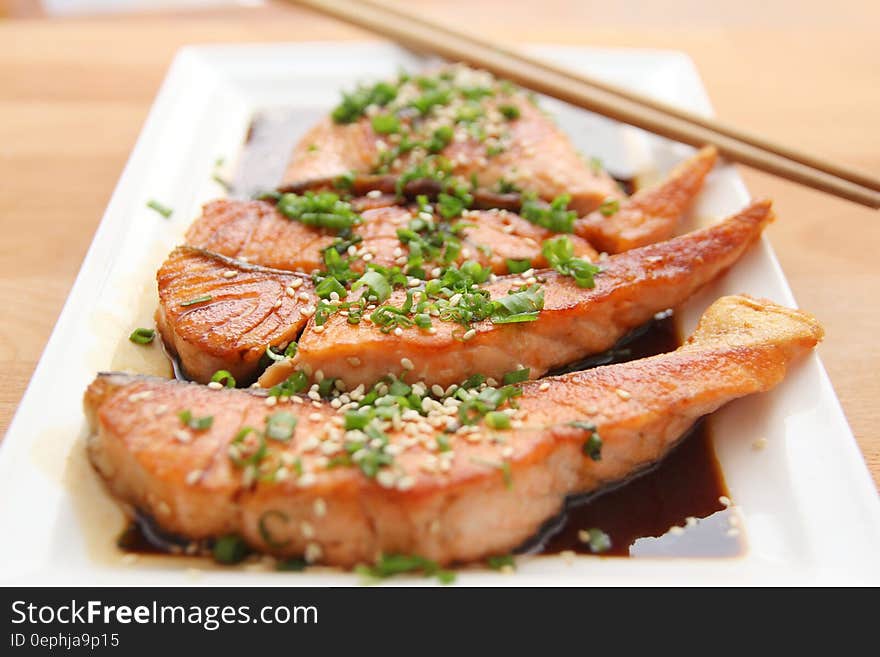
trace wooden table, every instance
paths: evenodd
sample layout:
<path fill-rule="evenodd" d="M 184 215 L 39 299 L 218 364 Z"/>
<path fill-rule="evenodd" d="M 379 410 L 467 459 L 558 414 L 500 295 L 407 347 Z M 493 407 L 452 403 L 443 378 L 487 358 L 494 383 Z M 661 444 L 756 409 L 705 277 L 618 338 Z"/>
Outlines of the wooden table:
<path fill-rule="evenodd" d="M 251 9 L 240 8 L 193 13 L 66 19 L 35 19 L 0 21 L 0 274 L 0 434 L 4 433 L 63 303 L 175 49 L 186 43 L 346 39 L 370 38 L 359 31 L 281 4 Z M 880 172 L 880 42 L 875 31 L 880 22 L 880 4 L 871 0 L 778 2 L 743 0 L 723 10 L 695 0 L 658 3 L 619 1 L 597 8 L 594 3 L 543 0 L 534 7 L 500 0 L 432 1 L 420 3 L 426 15 L 450 21 L 463 20 L 489 37 L 513 43 L 527 41 L 590 45 L 680 49 L 688 53 L 697 64 L 721 118 L 869 171 Z M 800 304 L 818 315 L 828 331 L 820 352 L 874 477 L 880 485 L 880 362 L 877 335 L 880 330 L 880 214 L 755 172 L 743 170 L 752 194 L 774 198 L 780 220 L 768 231 Z M 9 13 L 20 12 L 24 3 L 12 1 L 5 6 Z"/>

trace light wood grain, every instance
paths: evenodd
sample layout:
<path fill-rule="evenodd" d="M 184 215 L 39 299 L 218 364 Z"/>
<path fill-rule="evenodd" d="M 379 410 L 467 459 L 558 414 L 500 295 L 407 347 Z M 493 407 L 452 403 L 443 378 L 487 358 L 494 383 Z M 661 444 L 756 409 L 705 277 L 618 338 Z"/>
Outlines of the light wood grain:
<path fill-rule="evenodd" d="M 4 432 L 32 372 L 175 50 L 186 43 L 275 41 L 368 38 L 356 30 L 294 8 L 272 7 L 130 17 L 14 20 L 0 23 L 0 295 L 0 430 Z M 527 41 L 581 45 L 683 49 L 695 60 L 721 119 L 871 172 L 880 173 L 880 41 L 876 38 L 880 4 L 866 1 L 765 3 L 752 0 L 721 4 L 692 1 L 641 3 L 626 1 L 605 4 L 542 0 L 539 7 L 499 0 L 431 1 L 419 3 L 426 15 L 452 21 L 465 19 L 488 37 L 514 44 Z M 774 197 L 780 220 L 768 231 L 801 306 L 819 315 L 828 332 L 821 354 L 876 482 L 880 485 L 880 378 L 880 350 L 875 339 L 880 320 L 880 222 L 875 212 L 748 170 L 744 174 L 752 194 Z"/>

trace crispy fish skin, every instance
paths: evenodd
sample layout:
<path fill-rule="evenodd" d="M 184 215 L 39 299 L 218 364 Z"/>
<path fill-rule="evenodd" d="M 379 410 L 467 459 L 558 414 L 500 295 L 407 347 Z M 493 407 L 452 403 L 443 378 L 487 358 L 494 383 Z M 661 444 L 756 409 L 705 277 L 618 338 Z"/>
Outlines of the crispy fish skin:
<path fill-rule="evenodd" d="M 310 272 L 325 268 L 322 251 L 334 243 L 336 236 L 334 232 L 285 218 L 270 202 L 258 201 L 217 200 L 206 204 L 201 215 L 192 225 L 186 235 L 186 244 L 231 257 L 245 259 L 250 263 L 285 270 Z M 546 261 L 541 252 L 541 242 L 555 234 L 511 212 L 492 210 L 488 211 L 469 211 L 460 220 L 467 226 L 462 229 L 463 247 L 456 261 L 474 260 L 500 274 L 508 272 L 507 260 L 529 260 L 536 266 L 546 266 Z M 379 207 L 369 207 L 361 212 L 364 223 L 353 228 L 352 232 L 364 240 L 357 246 L 371 254 L 373 263 L 387 267 L 399 265 L 401 256 L 408 254 L 408 248 L 398 240 L 397 229 L 405 228 L 414 215 L 414 209 L 387 204 Z M 588 241 L 573 234 L 571 238 L 576 256 L 595 259 L 598 255 Z M 364 262 L 356 259 L 351 267 L 356 271 L 364 268 Z"/>
<path fill-rule="evenodd" d="M 178 357 L 187 375 L 195 381 L 206 383 L 217 370 L 226 369 L 241 383 L 249 382 L 256 376 L 259 363 L 268 345 L 285 346 L 297 337 L 314 309 L 317 300 L 311 278 L 303 274 L 257 267 L 199 249 L 184 246 L 174 249 L 157 273 L 159 303 L 156 320 L 166 348 Z"/>
<path fill-rule="evenodd" d="M 365 322 L 351 326 L 343 316 L 332 315 L 318 335 L 310 322 L 300 339 L 296 358 L 274 364 L 260 377 L 260 385 L 271 386 L 286 378 L 296 368 L 344 380 L 350 389 L 360 384 L 369 385 L 389 374 L 444 387 L 460 382 L 476 372 L 500 381 L 505 373 L 522 366 L 529 368 L 532 379 L 550 370 L 609 348 L 629 331 L 649 321 L 655 313 L 677 306 L 736 262 L 773 218 L 769 200 L 755 203 L 717 225 L 664 242 L 629 251 L 606 259 L 592 289 L 578 288 L 572 279 L 548 270 L 535 273 L 544 283 L 544 307 L 536 321 L 517 324 L 493 324 L 488 320 L 474 325 L 475 335 L 464 341 L 464 328 L 456 323 L 435 321 L 433 334 L 412 326 L 397 337 Z M 524 282 L 521 277 L 508 276 L 486 286 L 495 299 Z M 396 295 L 389 302 L 399 306 L 403 300 Z"/>
<path fill-rule="evenodd" d="M 475 175 L 479 187 L 492 188 L 502 179 L 524 189 L 534 190 L 541 198 L 549 201 L 562 194 L 571 194 L 571 208 L 584 215 L 594 210 L 607 198 L 622 198 L 623 194 L 614 180 L 605 171 L 593 169 L 580 155 L 560 128 L 546 115 L 519 93 L 506 102 L 518 108 L 519 118 L 509 123 L 510 146 L 503 152 L 488 158 L 485 144 L 475 138 L 451 143 L 440 153 L 453 164 L 452 173 L 466 180 Z M 350 124 L 337 124 L 327 116 L 306 133 L 295 148 L 281 185 L 293 185 L 305 181 L 339 176 L 351 172 L 365 174 L 371 173 L 379 155 L 379 144 L 387 145 L 387 138 L 374 132 L 367 117 Z M 411 163 L 405 157 L 390 173 L 398 173 Z"/>
<path fill-rule="evenodd" d="M 701 188 L 705 178 L 714 166 L 717 159 L 717 149 L 708 145 L 696 153 L 693 157 L 677 166 L 665 181 L 654 187 L 639 190 L 631 197 L 621 201 L 618 210 L 607 217 L 598 210 L 578 220 L 575 226 L 575 233 L 586 239 L 598 249 L 608 253 L 618 253 L 670 238 L 674 233 L 682 217 L 690 206 Z"/>
<path fill-rule="evenodd" d="M 422 443 L 402 448 L 394 463 L 397 484 L 387 488 L 352 467 L 326 468 L 321 450 L 308 445 L 312 436 L 320 435 L 335 411 L 327 405 L 287 404 L 283 409 L 300 417 L 293 439 L 272 446 L 300 463 L 303 474 L 246 484 L 228 457 L 228 447 L 242 426 L 261 427 L 273 411 L 258 394 L 122 374 L 100 374 L 86 392 L 84 404 L 94 432 L 88 443 L 91 461 L 117 497 L 154 517 L 161 529 L 195 539 L 237 531 L 256 549 L 282 556 L 307 555 L 324 563 L 345 566 L 374 560 L 382 551 L 418 554 L 445 564 L 479 559 L 514 549 L 561 509 L 567 494 L 588 492 L 631 475 L 663 457 L 698 418 L 737 398 L 770 389 L 782 380 L 790 363 L 818 344 L 824 332 L 811 315 L 743 295 L 721 298 L 708 309 L 692 337 L 675 352 L 522 384 L 520 427 L 504 432 L 504 443 L 491 439 L 499 433 L 482 428 L 474 434 L 448 436 L 453 454 L 448 471 L 425 470 L 421 465 L 437 455 Z M 569 425 L 574 421 L 594 423 L 603 441 L 601 460 L 592 460 L 583 451 L 587 431 Z M 205 431 L 182 429 L 176 413 L 186 407 L 196 416 L 213 415 L 213 425 Z M 392 445 L 408 435 L 405 431 L 391 434 Z"/>

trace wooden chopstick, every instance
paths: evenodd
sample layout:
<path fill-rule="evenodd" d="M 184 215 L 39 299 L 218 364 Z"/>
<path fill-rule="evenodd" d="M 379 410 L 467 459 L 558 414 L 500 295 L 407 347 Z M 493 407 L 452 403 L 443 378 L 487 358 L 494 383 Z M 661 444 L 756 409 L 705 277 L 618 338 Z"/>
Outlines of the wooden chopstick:
<path fill-rule="evenodd" d="M 880 179 L 860 170 L 823 160 L 811 154 L 769 140 L 759 135 L 722 122 L 716 119 L 702 116 L 602 80 L 504 47 L 467 32 L 456 30 L 443 23 L 434 23 L 415 14 L 377 0 L 358 0 L 363 4 L 391 13 L 400 18 L 485 48 L 493 49 L 512 59 L 532 64 L 606 92 L 742 142 L 849 181 L 876 191 L 880 191 Z"/>
<path fill-rule="evenodd" d="M 591 84 L 572 72 L 550 66 L 477 39 L 467 37 L 449 28 L 440 28 L 422 19 L 414 20 L 398 10 L 391 11 L 380 3 L 355 0 L 291 0 L 296 3 L 386 36 L 416 50 L 434 53 L 451 60 L 462 61 L 489 71 L 531 89 L 662 136 L 698 147 L 707 144 L 714 144 L 724 156 L 746 165 L 873 208 L 880 208 L 880 192 L 837 175 L 752 144 L 681 117 L 668 114 L 653 100 L 647 106 L 636 93 L 625 92 L 626 96 Z M 876 187 L 880 182 L 871 180 Z"/>

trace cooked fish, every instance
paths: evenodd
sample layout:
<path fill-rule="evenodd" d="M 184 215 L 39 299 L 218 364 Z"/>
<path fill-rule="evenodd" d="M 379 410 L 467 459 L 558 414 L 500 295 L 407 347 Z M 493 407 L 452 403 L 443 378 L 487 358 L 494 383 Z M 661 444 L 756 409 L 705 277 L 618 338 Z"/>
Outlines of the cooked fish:
<path fill-rule="evenodd" d="M 406 412 L 393 422 L 374 420 L 383 440 L 343 427 L 357 402 L 339 393 L 333 405 L 296 396 L 286 403 L 244 390 L 212 389 L 200 385 L 122 374 L 100 374 L 85 394 L 85 407 L 94 433 L 88 443 L 91 460 L 117 497 L 150 516 L 166 531 L 195 540 L 239 532 L 256 550 L 343 566 L 372 561 L 382 552 L 417 554 L 444 564 L 474 560 L 514 549 L 561 509 L 566 495 L 591 491 L 633 475 L 664 456 L 698 418 L 734 399 L 770 389 L 781 381 L 791 362 L 817 344 L 824 332 L 810 315 L 743 295 L 720 299 L 708 309 L 694 334 L 675 352 L 522 384 L 517 409 L 504 409 L 456 429 L 464 400 L 453 396 L 444 401 L 421 401 L 422 412 Z"/>
<path fill-rule="evenodd" d="M 251 266 L 236 260 L 191 247 L 177 247 L 157 272 L 160 305 L 155 318 L 167 349 L 178 357 L 185 373 L 194 380 L 207 383 L 216 371 L 225 369 L 243 384 L 254 379 L 268 345 L 283 349 L 299 335 L 315 308 L 316 298 L 311 277 L 304 274 Z"/>
<path fill-rule="evenodd" d="M 603 170 L 586 162 L 551 118 L 542 112 L 525 92 L 493 78 L 490 74 L 457 65 L 422 76 L 361 90 L 347 96 L 332 117 L 327 117 L 308 131 L 296 146 L 282 181 L 286 185 L 356 173 L 369 174 L 386 172 L 396 175 L 411 171 L 435 155 L 445 158 L 451 176 L 492 190 L 500 183 L 535 192 L 547 201 L 565 193 L 571 195 L 571 207 L 583 216 L 600 206 L 606 200 L 624 197 L 614 180 Z M 389 118 L 377 123 L 376 116 Z"/>
<path fill-rule="evenodd" d="M 272 203 L 261 201 L 217 200 L 207 204 L 186 235 L 186 244 L 255 264 L 285 270 L 309 272 L 324 268 L 323 251 L 337 240 L 336 232 L 285 218 Z M 507 273 L 509 260 L 529 260 L 533 266 L 541 267 L 547 264 L 541 252 L 541 242 L 554 235 L 549 230 L 529 222 L 515 213 L 499 210 L 479 211 L 466 211 L 458 221 L 461 225 L 458 236 L 462 243 L 461 252 L 452 262 L 474 260 L 498 273 Z M 385 267 L 406 264 L 409 247 L 399 241 L 397 230 L 405 227 L 418 213 L 418 209 L 393 205 L 387 199 L 384 205 L 377 203 L 359 212 L 364 222 L 352 228 L 352 234 L 362 239 L 356 246 L 362 254 L 370 254 L 371 262 Z M 575 256 L 594 259 L 598 254 L 585 239 L 571 235 Z M 363 270 L 365 263 L 361 257 L 351 264 L 355 271 Z M 370 199 L 359 199 L 354 203 L 361 206 Z M 435 222 L 443 220 L 435 214 Z"/>
<path fill-rule="evenodd" d="M 769 201 L 757 202 L 719 224 L 668 241 L 628 251 L 606 259 L 592 289 L 579 288 L 572 279 L 549 269 L 527 274 L 541 281 L 545 301 L 536 321 L 512 324 L 496 324 L 489 320 L 477 322 L 468 331 L 455 322 L 435 322 L 428 331 L 414 326 L 389 333 L 366 321 L 352 325 L 343 315 L 332 315 L 318 331 L 312 320 L 298 341 L 298 351 L 293 359 L 276 363 L 260 377 L 261 386 L 275 385 L 296 369 L 342 380 L 350 387 L 369 385 L 388 374 L 443 387 L 458 383 L 476 373 L 501 381 L 504 374 L 519 367 L 529 368 L 532 379 L 558 367 L 608 349 L 626 333 L 650 320 L 656 313 L 678 305 L 737 261 L 773 217 Z M 525 283 L 521 276 L 506 276 L 484 286 L 495 300 Z M 399 292 L 387 303 L 400 306 L 405 299 Z"/>
<path fill-rule="evenodd" d="M 713 167 L 717 158 L 717 150 L 713 147 L 705 147 L 688 160 L 676 167 L 666 180 L 656 186 L 637 191 L 632 197 L 617 202 L 609 209 L 601 208 L 580 219 L 575 225 L 575 232 L 590 241 L 597 249 L 610 253 L 617 253 L 667 239 L 673 235 L 681 219 L 702 187 L 705 177 Z"/>

